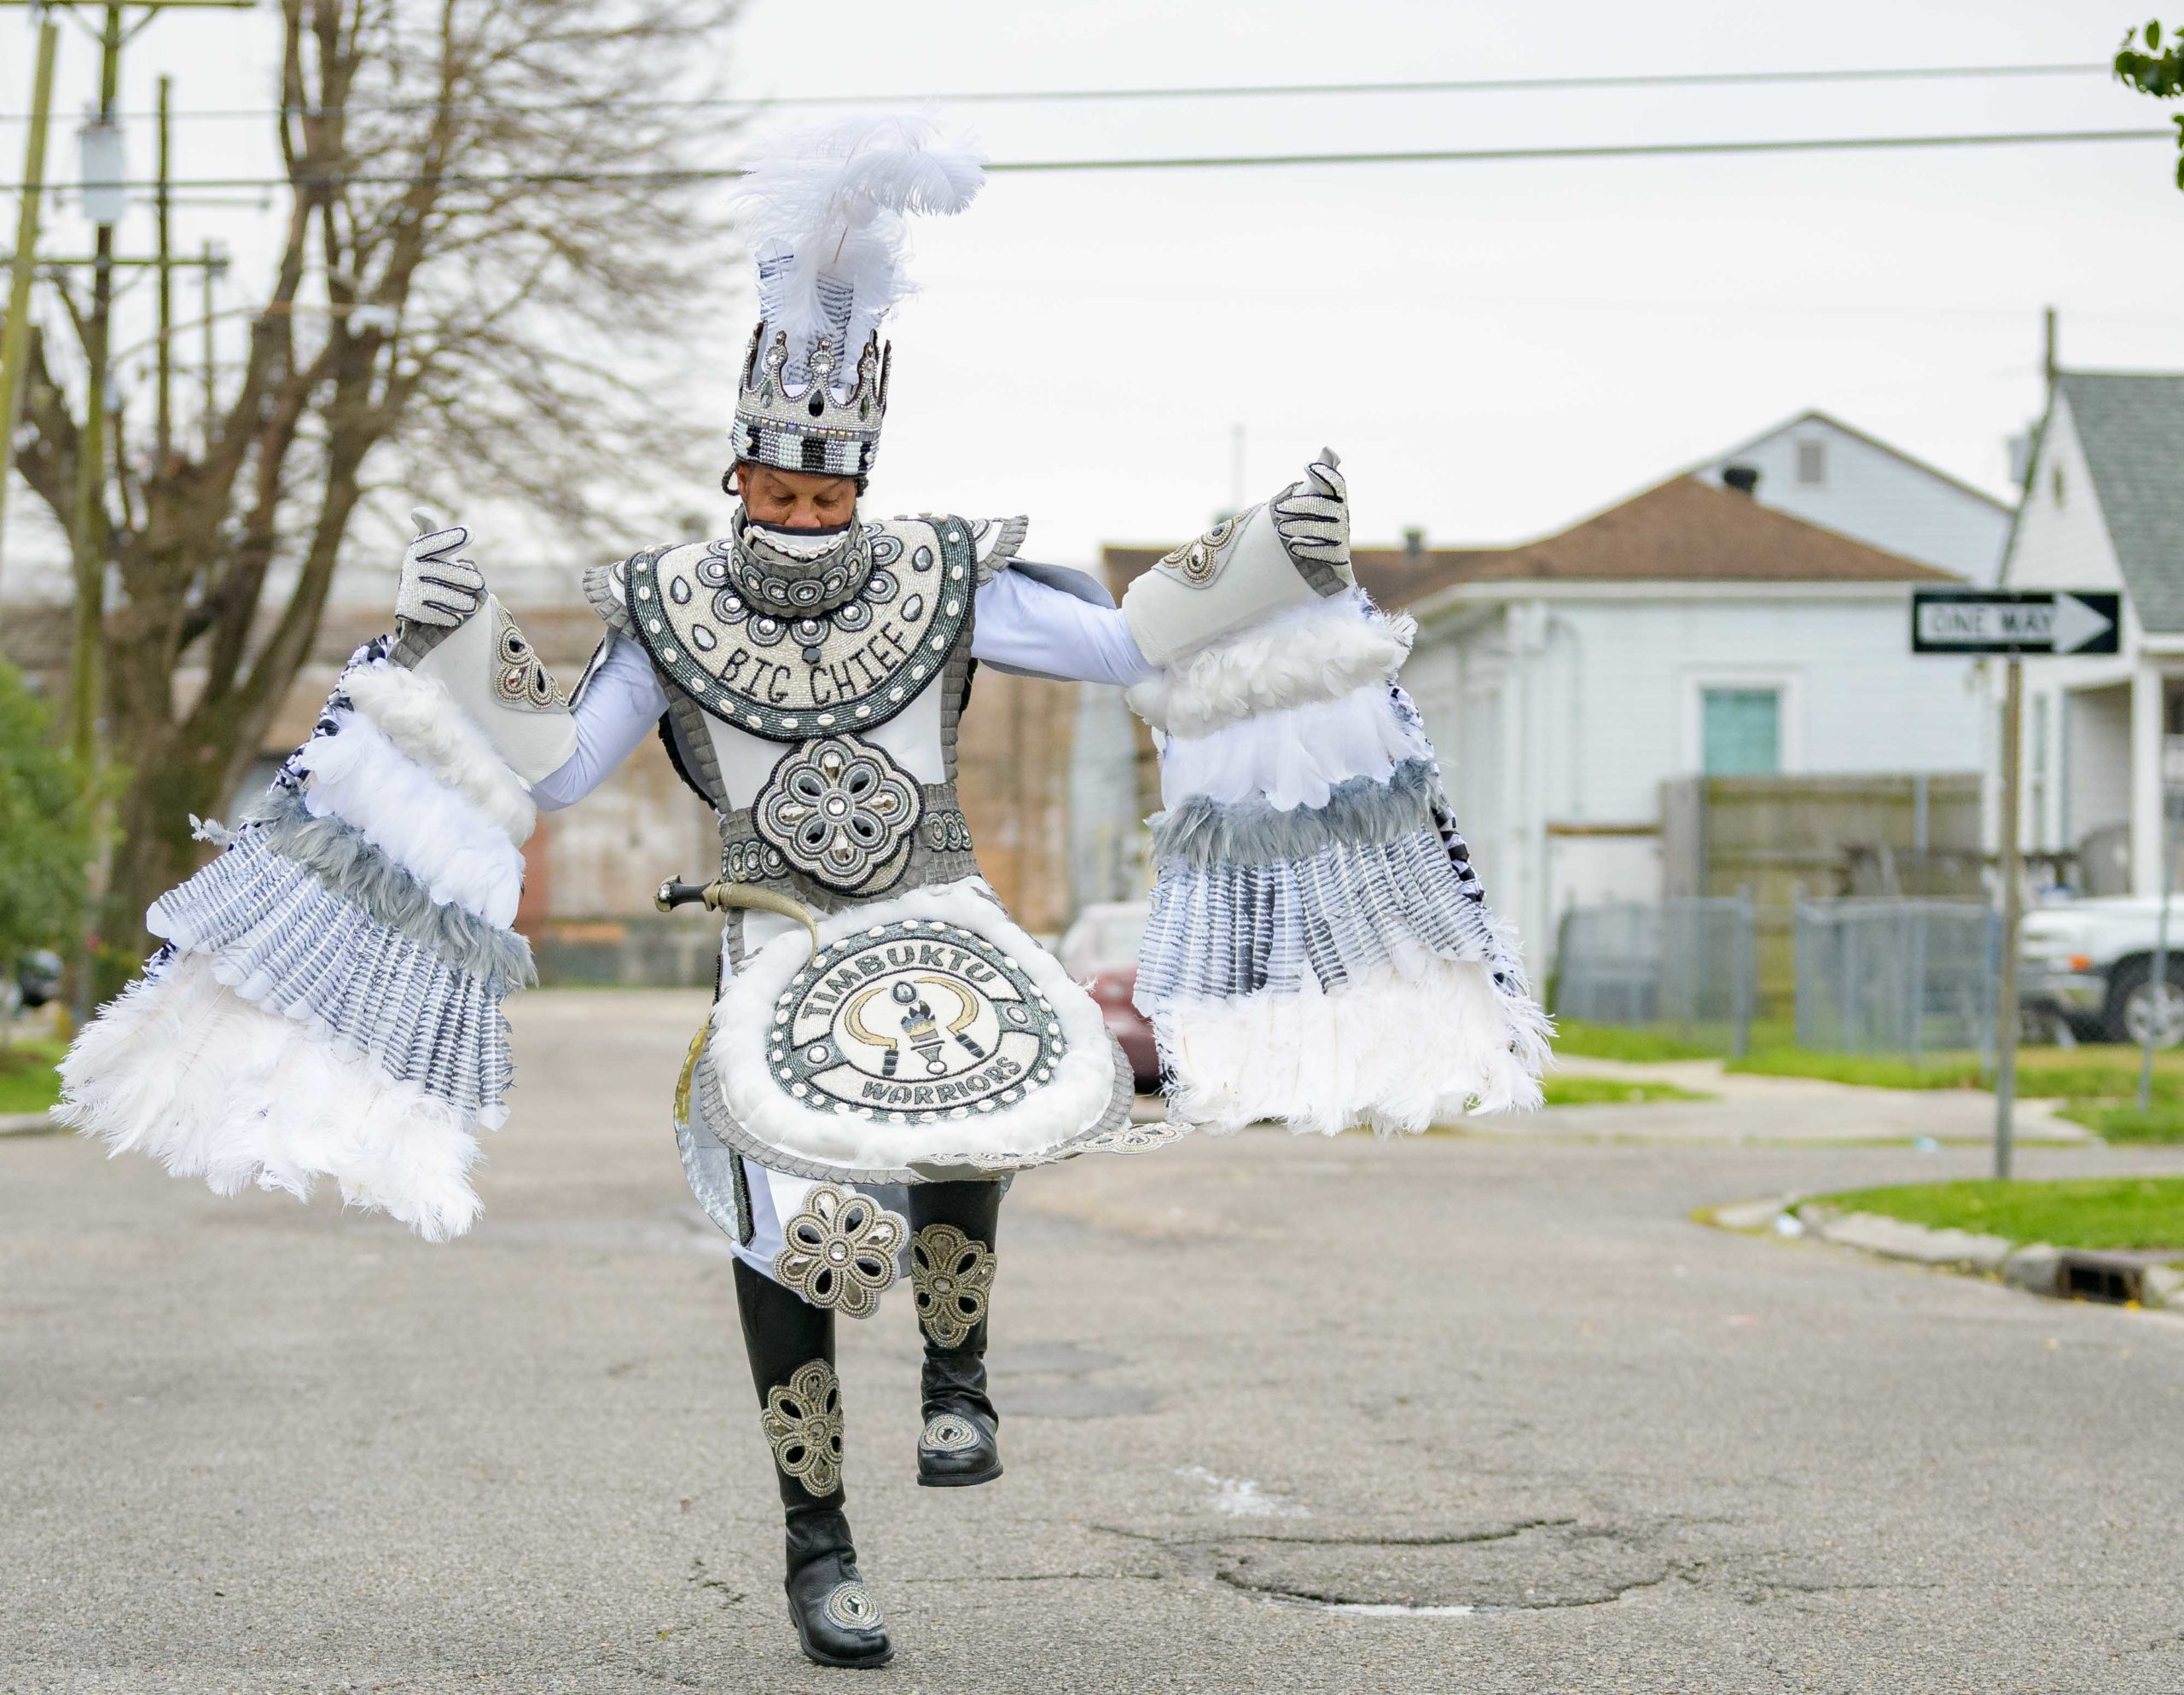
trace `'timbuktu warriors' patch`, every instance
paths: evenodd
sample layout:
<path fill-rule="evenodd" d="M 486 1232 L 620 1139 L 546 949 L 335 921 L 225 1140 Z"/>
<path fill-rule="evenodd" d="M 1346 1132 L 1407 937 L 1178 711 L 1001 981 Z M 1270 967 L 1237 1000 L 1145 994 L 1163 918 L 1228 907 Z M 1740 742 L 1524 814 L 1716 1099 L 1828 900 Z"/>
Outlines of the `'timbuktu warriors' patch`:
<path fill-rule="evenodd" d="M 1055 1009 L 1008 954 L 967 929 L 936 920 L 909 920 L 871 927 L 824 949 L 793 977 L 777 1001 L 769 1056 L 775 1081 L 787 1093 L 823 1111 L 828 1106 L 905 1124 L 967 1117 L 1017 1102 L 1049 1083 L 1066 1044 Z"/>

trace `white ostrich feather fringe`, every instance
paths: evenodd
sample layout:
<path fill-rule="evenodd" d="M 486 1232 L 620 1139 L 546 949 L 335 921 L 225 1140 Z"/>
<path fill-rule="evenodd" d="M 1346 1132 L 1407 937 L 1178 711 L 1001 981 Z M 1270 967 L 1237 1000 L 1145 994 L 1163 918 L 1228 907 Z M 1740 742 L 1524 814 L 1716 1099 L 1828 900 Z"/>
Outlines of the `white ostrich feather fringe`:
<path fill-rule="evenodd" d="M 1409 653 L 1416 630 L 1409 618 L 1384 616 L 1360 593 L 1350 591 L 1310 607 L 1284 613 L 1211 645 L 1126 692 L 1127 703 L 1150 724 L 1175 735 L 1197 736 L 1274 710 L 1334 699 L 1361 688 L 1391 680 Z"/>
<path fill-rule="evenodd" d="M 1181 997 L 1157 1008 L 1152 1016 L 1162 1054 L 1170 1068 L 1170 1117 L 1200 1129 L 1225 1133 L 1262 1120 L 1283 1120 L 1292 1131 L 1331 1134 L 1367 1124 L 1379 1133 L 1416 1132 L 1463 1115 L 1537 1108 L 1551 1025 L 1531 998 L 1497 991 L 1487 963 L 1434 959 L 1376 966 L 1329 993 L 1309 975 L 1296 993 L 1263 992 L 1232 999 Z"/>
<path fill-rule="evenodd" d="M 436 902 L 460 906 L 498 928 L 512 925 L 520 895 L 524 864 L 516 846 L 473 804 L 402 752 L 377 726 L 355 711 L 335 710 L 336 733 L 315 738 L 298 752 L 297 763 L 311 775 L 305 804 L 314 816 L 340 817 L 427 886 Z"/>
<path fill-rule="evenodd" d="M 112 1152 L 140 1152 L 160 1160 L 173 1175 L 202 1177 L 215 1192 L 230 1195 L 252 1184 L 307 1198 L 317 1179 L 333 1178 L 347 1203 L 384 1210 L 434 1242 L 464 1233 L 480 1211 L 467 1174 L 480 1155 L 469 1115 L 313 1037 L 305 1025 L 252 1006 L 216 979 L 209 960 L 184 955 L 130 988 L 81 1032 L 61 1065 L 61 1120 L 104 1141 Z"/>
<path fill-rule="evenodd" d="M 441 682 L 415 670 L 380 663 L 355 667 L 342 678 L 341 688 L 357 713 L 370 721 L 405 755 L 466 798 L 517 846 L 527 839 L 536 826 L 537 808 L 524 784 L 500 758 Z"/>
<path fill-rule="evenodd" d="M 1419 730 L 1397 711 L 1385 682 L 1374 681 L 1336 699 L 1268 711 L 1202 734 L 1170 733 L 1165 740 L 1159 762 L 1163 805 L 1174 810 L 1197 796 L 1223 804 L 1262 799 L 1278 810 L 1324 807 L 1337 787 L 1359 776 L 1385 783 L 1403 762 L 1432 759 L 1432 750 Z"/>
<path fill-rule="evenodd" d="M 976 145 L 962 138 L 944 138 L 932 121 L 914 115 L 849 119 L 782 133 L 753 150 L 734 198 L 741 237 L 760 265 L 759 305 L 769 331 L 786 331 L 793 361 L 799 361 L 808 340 L 839 334 L 838 387 L 854 384 L 857 357 L 886 316 L 909 294 L 905 214 L 953 215 L 967 208 L 984 183 L 983 158 Z M 837 324 L 828 296 L 837 290 L 848 293 L 847 322 Z"/>

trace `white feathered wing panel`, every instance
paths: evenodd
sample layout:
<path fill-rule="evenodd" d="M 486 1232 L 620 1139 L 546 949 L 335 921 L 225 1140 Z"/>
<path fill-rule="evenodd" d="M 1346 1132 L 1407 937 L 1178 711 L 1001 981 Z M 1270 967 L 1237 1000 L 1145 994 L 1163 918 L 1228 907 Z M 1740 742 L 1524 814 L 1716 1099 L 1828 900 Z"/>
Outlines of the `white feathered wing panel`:
<path fill-rule="evenodd" d="M 521 845 L 536 818 L 527 789 L 441 682 L 388 661 L 389 644 L 379 641 L 355 655 L 312 734 L 233 830 L 202 827 L 224 851 L 149 909 L 147 926 L 166 943 L 139 979 L 84 1028 L 63 1063 L 61 1118 L 120 1151 L 142 1152 L 226 1194 L 253 1184 L 306 1197 L 319 1179 L 333 1179 L 346 1202 L 385 1210 L 435 1241 L 465 1231 L 480 1210 L 468 1174 L 479 1156 L 478 1133 L 503 1122 L 512 1070 L 502 999 L 531 977 L 528 945 L 510 929 L 522 881 Z"/>
<path fill-rule="evenodd" d="M 1165 559 L 1124 597 L 1141 647 L 1165 659 L 1159 675 L 1130 691 L 1130 703 L 1159 733 L 1165 810 L 1153 820 L 1157 876 L 1136 990 L 1171 1075 L 1170 1118 L 1218 1131 L 1265 1119 L 1330 1134 L 1359 1124 L 1413 1132 L 1461 1114 L 1538 1106 L 1550 1026 L 1490 909 L 1448 806 L 1432 746 L 1396 676 L 1413 639 L 1410 621 L 1382 614 L 1354 584 L 1349 563 L 1346 489 L 1330 451 L 1295 485 Z"/>

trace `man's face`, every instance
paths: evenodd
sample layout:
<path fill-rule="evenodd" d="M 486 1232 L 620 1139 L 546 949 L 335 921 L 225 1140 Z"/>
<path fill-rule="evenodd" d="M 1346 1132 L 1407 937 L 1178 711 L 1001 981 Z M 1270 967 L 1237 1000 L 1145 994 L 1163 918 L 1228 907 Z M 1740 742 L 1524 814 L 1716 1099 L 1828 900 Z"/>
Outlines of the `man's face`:
<path fill-rule="evenodd" d="M 787 471 L 743 461 L 736 466 L 736 487 L 752 520 L 790 530 L 824 530 L 847 525 L 854 516 L 857 494 L 854 478 Z"/>

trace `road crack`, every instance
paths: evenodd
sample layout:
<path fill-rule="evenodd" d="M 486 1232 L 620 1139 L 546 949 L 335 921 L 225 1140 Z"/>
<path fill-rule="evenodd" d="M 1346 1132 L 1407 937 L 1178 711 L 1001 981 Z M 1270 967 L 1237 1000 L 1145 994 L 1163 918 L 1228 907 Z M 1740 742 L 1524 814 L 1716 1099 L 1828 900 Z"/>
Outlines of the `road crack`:
<path fill-rule="evenodd" d="M 1085 1528 L 1093 1531 L 1176 1549 L 1251 1542 L 1304 1546 L 1368 1547 L 1452 1547 L 1510 1540 L 1534 1530 L 1567 1528 L 1577 1524 L 1573 1518 L 1531 1519 L 1483 1530 L 1414 1535 L 1347 1535 L 1327 1532 L 1279 1533 L 1230 1531 L 1199 1535 L 1182 1535 L 1138 1531 L 1115 1526 L 1089 1524 Z"/>
<path fill-rule="evenodd" d="M 1253 1580 L 1233 1570 L 1215 1572 L 1215 1582 L 1240 1592 L 1273 1599 L 1332 1609 L 1385 1608 L 1430 1616 L 1464 1611 L 1483 1614 L 1557 1611 L 1612 1605 L 1628 1595 L 1693 1575 L 1698 1567 L 1678 1563 L 1656 1575 L 1618 1583 L 1607 1593 L 1511 1602 L 1436 1604 L 1365 1600 L 1355 1596 Z"/>

